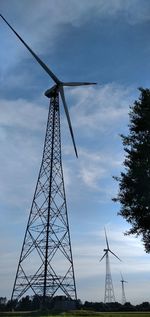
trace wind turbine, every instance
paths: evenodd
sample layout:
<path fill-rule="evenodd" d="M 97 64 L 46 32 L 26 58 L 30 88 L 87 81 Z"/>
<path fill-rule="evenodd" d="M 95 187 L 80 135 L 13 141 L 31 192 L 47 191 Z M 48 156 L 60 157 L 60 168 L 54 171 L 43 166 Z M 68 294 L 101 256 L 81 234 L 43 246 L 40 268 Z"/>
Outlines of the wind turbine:
<path fill-rule="evenodd" d="M 120 271 L 121 277 L 121 282 L 120 280 L 122 287 L 122 304 L 123 306 L 126 302 L 126 298 L 125 294 L 124 283 L 128 283 L 128 282 L 124 280 L 121 272 Z"/>
<path fill-rule="evenodd" d="M 104 302 L 107 303 L 111 302 L 115 302 L 115 297 L 113 285 L 111 274 L 110 265 L 109 257 L 109 253 L 110 253 L 114 256 L 121 261 L 121 259 L 113 252 L 112 251 L 109 246 L 108 240 L 106 232 L 106 229 L 104 228 L 105 233 L 106 245 L 107 246 L 104 250 L 104 254 L 100 260 L 101 262 L 105 256 L 106 258 L 106 270 L 105 283 L 105 287 Z"/>
<path fill-rule="evenodd" d="M 17 37 L 24 45 L 42 68 L 54 82 L 53 86 L 44 93 L 50 100 L 50 104 L 46 132 L 42 160 L 38 178 L 32 203 L 24 239 L 18 266 L 11 298 L 11 300 L 18 300 L 27 293 L 35 295 L 41 300 L 45 308 L 48 297 L 52 298 L 57 295 L 64 295 L 71 299 L 77 299 L 73 260 L 71 245 L 69 226 L 65 193 L 61 154 L 60 116 L 59 107 L 59 95 L 61 98 L 67 119 L 75 153 L 78 158 L 78 155 L 69 113 L 65 98 L 64 89 L 65 86 L 76 87 L 74 86 L 92 85 L 97 83 L 81 82 L 64 82 L 59 79 L 43 61 L 39 58 L 1 14 L 1 17 Z"/>

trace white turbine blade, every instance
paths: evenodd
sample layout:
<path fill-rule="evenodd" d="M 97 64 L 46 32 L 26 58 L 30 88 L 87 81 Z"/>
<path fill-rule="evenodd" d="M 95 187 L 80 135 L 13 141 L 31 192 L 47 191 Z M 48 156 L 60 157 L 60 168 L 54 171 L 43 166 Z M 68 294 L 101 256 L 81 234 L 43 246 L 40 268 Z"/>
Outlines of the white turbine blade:
<path fill-rule="evenodd" d="M 69 113 L 65 98 L 63 86 L 59 86 L 59 89 L 62 100 L 64 107 L 64 108 L 66 115 L 70 131 L 71 135 L 74 148 L 76 156 L 77 158 L 78 156 L 78 155 L 75 142 L 74 138 L 73 131 L 72 127 Z"/>
<path fill-rule="evenodd" d="M 108 250 L 109 248 L 109 246 L 107 236 L 105 227 L 104 226 L 105 236 L 107 247 Z"/>
<path fill-rule="evenodd" d="M 102 261 L 102 260 L 105 256 L 107 252 L 105 252 L 101 259 L 100 258 L 99 262 Z"/>
<path fill-rule="evenodd" d="M 97 83 L 83 82 L 65 82 L 64 81 L 63 86 L 76 86 L 89 85 L 96 85 Z"/>
<path fill-rule="evenodd" d="M 58 83 L 59 85 L 60 81 L 54 74 L 41 59 L 35 54 L 32 50 L 20 36 L 7 21 L 4 17 L 0 14 L 1 17 L 9 27 L 15 34 L 20 40 L 32 55 L 41 66 L 48 74 L 54 81 L 57 85 Z"/>
<path fill-rule="evenodd" d="M 122 261 L 118 256 L 109 249 L 109 250 L 115 257 L 121 261 Z"/>
<path fill-rule="evenodd" d="M 123 280 L 123 276 L 121 272 L 120 273 L 122 281 Z"/>
<path fill-rule="evenodd" d="M 123 276 L 121 272 L 120 273 L 121 277 L 121 281 L 119 282 L 125 283 L 129 283 L 123 279 Z"/>

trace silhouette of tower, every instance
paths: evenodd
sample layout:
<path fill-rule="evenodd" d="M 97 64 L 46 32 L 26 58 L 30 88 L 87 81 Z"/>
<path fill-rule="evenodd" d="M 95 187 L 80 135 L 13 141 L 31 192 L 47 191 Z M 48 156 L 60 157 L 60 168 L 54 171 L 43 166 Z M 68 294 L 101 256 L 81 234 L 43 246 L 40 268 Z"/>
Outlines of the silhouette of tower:
<path fill-rule="evenodd" d="M 57 88 L 51 97 L 44 147 L 43 156 L 37 183 L 25 235 L 15 281 L 12 294 L 12 299 L 20 299 L 29 289 L 32 293 L 43 297 L 43 301 L 48 296 L 52 297 L 57 294 L 58 291 L 73 299 L 77 298 L 75 281 L 72 255 L 69 228 L 65 192 L 61 156 L 60 122 L 59 105 L 59 98 Z M 31 267 L 33 267 L 32 273 L 31 271 Z"/>
<path fill-rule="evenodd" d="M 121 276 L 121 280 L 120 283 L 121 281 L 122 291 L 122 304 L 123 306 L 126 302 L 126 298 L 125 294 L 124 283 L 126 283 L 128 282 L 124 280 L 122 275 L 120 272 Z"/>
<path fill-rule="evenodd" d="M 111 274 L 110 265 L 109 256 L 109 252 L 113 254 L 115 257 L 121 261 L 117 255 L 110 250 L 108 240 L 106 233 L 106 229 L 105 232 L 105 236 L 107 248 L 105 249 L 104 250 L 105 253 L 104 254 L 100 260 L 101 262 L 103 258 L 106 257 L 106 268 L 105 285 L 104 302 L 105 303 L 115 302 L 115 297 L 113 285 Z"/>
<path fill-rule="evenodd" d="M 59 79 L 44 62 L 40 59 L 6 20 L 0 13 L 0 16 L 24 45 L 38 63 L 51 78 L 55 82 L 54 86 L 47 90 L 44 94 L 50 99 L 50 103 L 47 126 L 43 154 L 41 166 L 35 191 L 26 230 L 20 257 L 16 275 L 11 299 L 20 299 L 25 293 L 36 295 L 43 299 L 43 305 L 46 301 L 46 296 L 51 298 L 55 295 L 65 295 L 69 298 L 73 299 L 77 299 L 74 271 L 72 252 L 66 202 L 61 155 L 60 117 L 59 106 L 59 95 L 60 95 L 65 112 L 73 144 L 76 156 L 78 157 L 72 126 L 64 92 L 64 86 L 78 86 L 96 84 L 87 82 L 64 82 Z"/>

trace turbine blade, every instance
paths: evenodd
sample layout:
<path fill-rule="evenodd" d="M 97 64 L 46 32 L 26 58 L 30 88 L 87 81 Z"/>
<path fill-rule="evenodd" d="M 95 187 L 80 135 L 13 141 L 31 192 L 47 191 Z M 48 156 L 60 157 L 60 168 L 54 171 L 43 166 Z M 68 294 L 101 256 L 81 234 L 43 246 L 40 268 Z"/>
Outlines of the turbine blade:
<path fill-rule="evenodd" d="M 99 262 L 102 261 L 102 260 L 105 256 L 107 252 L 105 252 L 101 259 L 100 258 Z"/>
<path fill-rule="evenodd" d="M 78 155 L 76 146 L 74 137 L 73 132 L 73 131 L 72 127 L 69 113 L 65 98 L 63 86 L 59 86 L 59 89 L 62 100 L 64 107 L 64 108 L 66 115 L 70 131 L 70 132 L 72 139 L 73 144 L 76 156 L 78 159 Z"/>
<path fill-rule="evenodd" d="M 107 236 L 105 227 L 104 226 L 105 234 L 106 243 L 107 245 L 107 249 L 109 249 L 109 246 Z"/>
<path fill-rule="evenodd" d="M 115 257 L 121 261 L 122 261 L 118 256 L 109 249 L 109 250 Z"/>
<path fill-rule="evenodd" d="M 1 17 L 9 27 L 15 34 L 20 40 L 32 55 L 41 66 L 54 81 L 57 85 L 58 83 L 59 85 L 60 81 L 54 74 L 41 59 L 35 54 L 32 50 L 21 37 L 13 28 L 1 14 L 0 15 Z"/>
<path fill-rule="evenodd" d="M 123 280 L 123 276 L 121 272 L 120 273 L 122 281 Z"/>
<path fill-rule="evenodd" d="M 97 83 L 83 82 L 65 82 L 64 81 L 63 86 L 76 86 L 89 85 L 96 85 Z"/>

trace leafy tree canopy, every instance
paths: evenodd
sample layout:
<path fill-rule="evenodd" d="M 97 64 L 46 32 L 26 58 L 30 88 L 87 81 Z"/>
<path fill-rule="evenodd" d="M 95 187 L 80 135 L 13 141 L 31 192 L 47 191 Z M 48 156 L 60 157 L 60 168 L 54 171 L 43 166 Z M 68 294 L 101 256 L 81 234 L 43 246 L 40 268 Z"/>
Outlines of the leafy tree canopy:
<path fill-rule="evenodd" d="M 140 96 L 138 101 L 137 99 L 131 107 L 130 105 L 129 120 L 129 135 L 127 136 L 121 135 L 125 153 L 124 170 L 119 177 L 114 177 L 119 183 L 119 191 L 117 197 L 112 200 L 120 202 L 121 206 L 119 214 L 132 226 L 125 234 L 134 234 L 137 236 L 142 236 L 142 238 L 146 252 L 150 253 L 150 90 L 146 89 L 140 88 Z"/>

